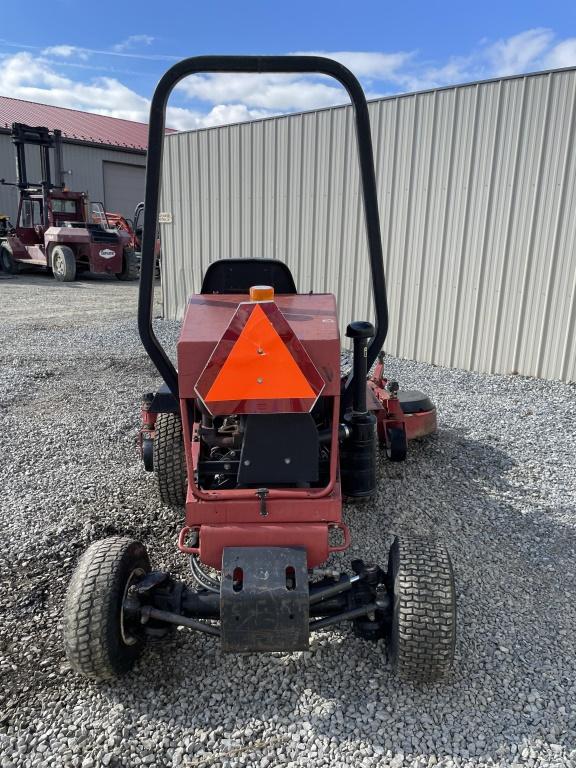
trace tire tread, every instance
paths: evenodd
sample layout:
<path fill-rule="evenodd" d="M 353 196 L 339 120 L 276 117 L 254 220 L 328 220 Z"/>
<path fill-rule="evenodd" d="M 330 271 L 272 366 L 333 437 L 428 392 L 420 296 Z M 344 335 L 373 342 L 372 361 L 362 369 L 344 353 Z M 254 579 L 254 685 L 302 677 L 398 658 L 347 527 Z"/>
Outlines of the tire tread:
<path fill-rule="evenodd" d="M 179 507 L 184 506 L 186 500 L 187 482 L 187 475 L 181 417 L 174 413 L 160 413 L 156 420 L 156 429 L 153 448 L 153 465 L 157 480 L 160 498 L 165 505 Z"/>
<path fill-rule="evenodd" d="M 456 632 L 456 613 L 454 581 L 451 560 L 444 546 L 432 539 L 414 537 L 405 539 L 395 538 L 390 554 L 390 570 L 394 583 L 394 611 L 390 644 L 392 662 L 400 676 L 416 681 L 427 682 L 440 679 L 446 675 L 453 663 Z"/>
<path fill-rule="evenodd" d="M 126 646 L 118 643 L 115 637 L 118 631 L 119 618 L 115 609 L 124 594 L 126 572 L 138 561 L 146 571 L 151 569 L 146 551 L 141 543 L 125 537 L 111 537 L 94 543 L 82 555 L 73 573 L 66 595 L 63 619 L 63 632 L 66 654 L 73 669 L 85 676 L 101 680 L 113 678 L 131 668 L 142 650 L 142 645 Z"/>

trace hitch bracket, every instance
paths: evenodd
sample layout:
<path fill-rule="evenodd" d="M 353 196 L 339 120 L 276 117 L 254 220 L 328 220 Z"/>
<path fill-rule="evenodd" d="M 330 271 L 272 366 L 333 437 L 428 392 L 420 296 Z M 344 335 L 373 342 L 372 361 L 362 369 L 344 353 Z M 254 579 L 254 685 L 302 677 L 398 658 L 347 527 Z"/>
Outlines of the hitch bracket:
<path fill-rule="evenodd" d="M 220 606 L 222 650 L 229 652 L 259 652 L 307 650 L 309 645 L 309 593 L 306 548 L 258 547 L 227 547 L 223 549 Z"/>

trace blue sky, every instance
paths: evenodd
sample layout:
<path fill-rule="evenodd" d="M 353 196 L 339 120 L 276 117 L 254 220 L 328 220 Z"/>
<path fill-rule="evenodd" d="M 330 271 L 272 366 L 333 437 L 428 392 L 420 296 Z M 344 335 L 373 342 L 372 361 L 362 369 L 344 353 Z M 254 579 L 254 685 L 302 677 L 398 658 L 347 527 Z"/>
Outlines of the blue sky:
<path fill-rule="evenodd" d="M 171 63 L 186 56 L 210 53 L 320 53 L 338 58 L 359 76 L 369 97 L 416 90 L 479 79 L 566 66 L 576 66 L 576 3 L 522 0 L 469 2 L 412 1 L 372 2 L 293 0 L 282 3 L 262 0 L 145 2 L 101 2 L 90 6 L 70 0 L 30 1 L 24 6 L 13 2 L 3 7 L 0 43 L 0 94 L 146 122 L 150 96 L 159 77 Z M 320 78 L 206 75 L 184 80 L 172 97 L 167 123 L 176 129 L 189 129 L 341 103 L 347 99 L 336 84 Z"/>

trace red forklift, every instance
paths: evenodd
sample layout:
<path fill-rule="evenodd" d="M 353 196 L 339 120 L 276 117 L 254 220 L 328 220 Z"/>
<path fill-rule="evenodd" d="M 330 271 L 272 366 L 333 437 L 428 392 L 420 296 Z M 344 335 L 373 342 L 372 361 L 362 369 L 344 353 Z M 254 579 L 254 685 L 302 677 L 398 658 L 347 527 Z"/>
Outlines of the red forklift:
<path fill-rule="evenodd" d="M 0 235 L 0 264 L 5 273 L 15 274 L 23 267 L 50 269 L 57 281 L 72 282 L 80 272 L 86 271 L 114 275 L 120 280 L 133 280 L 139 277 L 139 261 L 130 245 L 129 236 L 96 219 L 91 211 L 86 193 L 69 191 L 62 185 L 51 183 L 50 150 L 54 150 L 56 161 L 56 175 L 59 180 L 61 173 L 61 138 L 60 131 L 14 123 L 12 127 L 12 140 L 16 148 L 17 182 L 6 182 L 3 178 L 0 183 L 16 187 L 20 193 L 16 225 Z M 27 177 L 26 158 L 26 145 L 39 147 L 42 181 L 30 182 Z"/>

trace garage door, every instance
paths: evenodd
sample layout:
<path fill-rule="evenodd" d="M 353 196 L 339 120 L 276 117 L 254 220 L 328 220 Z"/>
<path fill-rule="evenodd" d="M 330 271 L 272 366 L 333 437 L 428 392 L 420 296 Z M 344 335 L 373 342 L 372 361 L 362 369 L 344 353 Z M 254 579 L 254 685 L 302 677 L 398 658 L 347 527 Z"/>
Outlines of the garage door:
<path fill-rule="evenodd" d="M 132 219 L 136 205 L 144 199 L 145 177 L 145 167 L 120 163 L 104 162 L 104 185 L 105 207 L 107 211 L 121 214 Z"/>

